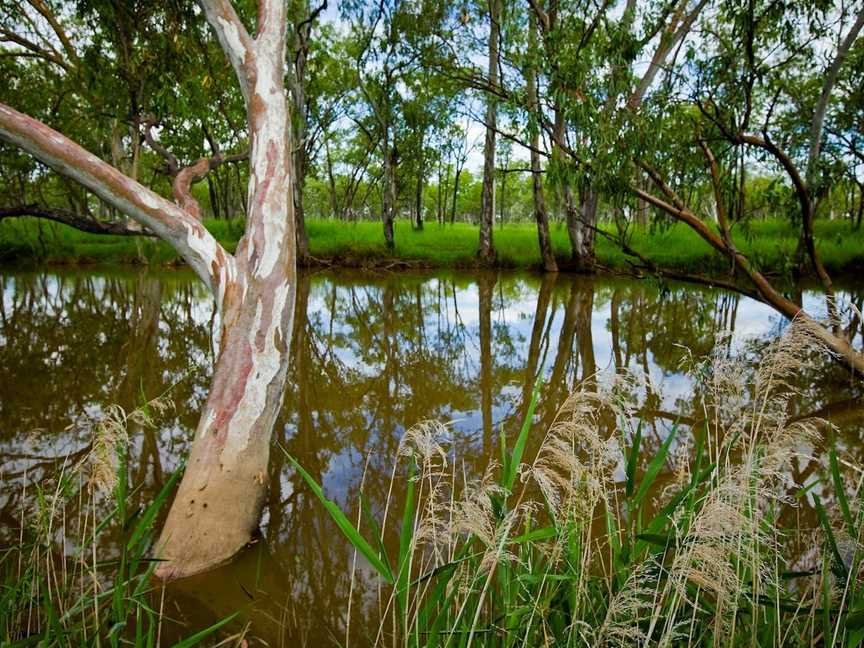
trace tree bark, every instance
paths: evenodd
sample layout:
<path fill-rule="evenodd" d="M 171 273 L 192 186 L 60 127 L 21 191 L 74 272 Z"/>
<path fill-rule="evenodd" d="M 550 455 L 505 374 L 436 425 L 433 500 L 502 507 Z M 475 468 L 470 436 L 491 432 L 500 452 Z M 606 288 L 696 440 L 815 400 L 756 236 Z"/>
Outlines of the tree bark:
<path fill-rule="evenodd" d="M 309 256 L 309 245 L 305 222 L 305 212 L 303 206 L 303 189 L 305 185 L 307 170 L 308 144 L 307 140 L 308 126 L 308 114 L 306 92 L 307 81 L 306 76 L 306 65 L 309 53 L 309 38 L 312 24 L 326 5 L 326 2 L 312 13 L 306 0 L 292 22 L 290 49 L 293 56 L 287 68 L 287 77 L 291 99 L 293 103 L 294 113 L 291 123 L 294 148 L 294 169 L 295 181 L 293 187 L 293 194 L 298 264 L 305 264 Z"/>
<path fill-rule="evenodd" d="M 590 272 L 594 270 L 596 262 L 595 251 L 595 236 L 597 221 L 599 198 L 598 192 L 591 187 L 586 187 L 580 192 L 578 225 L 580 234 L 576 251 L 574 255 L 578 271 Z"/>
<path fill-rule="evenodd" d="M 392 250 L 395 247 L 393 225 L 396 198 L 395 175 L 394 163 L 392 147 L 389 143 L 389 135 L 385 133 L 383 150 L 384 149 L 383 189 L 382 198 L 382 214 L 385 242 L 387 248 Z"/>
<path fill-rule="evenodd" d="M 492 93 L 487 94 L 486 125 L 484 148 L 484 170 L 482 187 L 478 255 L 481 262 L 489 264 L 493 263 L 496 257 L 493 242 L 493 226 L 495 210 L 495 168 L 497 109 L 497 99 Z M 489 0 L 490 13 L 490 30 L 488 44 L 488 67 L 489 83 L 494 86 L 498 84 L 498 58 L 501 12 L 501 0 Z"/>
<path fill-rule="evenodd" d="M 540 135 L 539 128 L 535 124 L 531 129 L 531 157 L 532 186 L 534 202 L 534 211 L 543 270 L 547 272 L 557 272 L 558 268 L 552 248 L 542 182 L 542 173 L 540 159 Z M 537 91 L 537 74 L 534 65 L 529 63 L 526 70 L 527 82 L 527 97 L 529 105 L 533 111 L 539 110 Z M 532 13 L 530 17 L 529 36 L 529 49 L 536 49 L 536 19 Z"/>
<path fill-rule="evenodd" d="M 246 105 L 251 145 L 247 228 L 234 257 L 226 252 L 193 214 L 149 190 L 43 124 L 0 103 L 0 138 L 21 148 L 54 169 L 88 188 L 110 205 L 134 219 L 173 246 L 214 293 L 221 322 L 217 360 L 211 389 L 195 435 L 187 467 L 157 544 L 157 554 L 163 559 L 155 573 L 164 578 L 176 578 L 207 570 L 231 558 L 250 538 L 257 527 L 264 498 L 270 438 L 284 392 L 289 358 L 296 279 L 296 244 L 292 194 L 293 176 L 288 108 L 284 97 L 285 34 L 286 18 L 283 0 L 260 0 L 257 36 L 251 38 L 228 0 L 200 0 L 204 13 L 235 70 Z"/>
<path fill-rule="evenodd" d="M 257 37 L 252 41 L 227 0 L 201 0 L 206 16 L 233 62 L 246 102 L 251 144 L 247 230 L 236 249 L 237 279 L 222 301 L 222 330 L 213 383 L 196 433 L 187 467 L 158 543 L 161 562 L 156 574 L 168 579 L 191 575 L 212 568 L 230 558 L 252 538 L 264 503 L 271 433 L 282 402 L 288 370 L 296 285 L 296 239 L 294 219 L 292 152 L 288 107 L 284 97 L 285 33 L 286 18 L 283 0 L 261 0 Z"/>
<path fill-rule="evenodd" d="M 821 152 L 822 137 L 824 121 L 833 88 L 848 53 L 864 26 L 864 10 L 859 10 L 857 17 L 850 30 L 839 45 L 837 52 L 824 78 L 819 98 L 815 107 L 810 129 L 810 138 L 806 171 L 806 183 L 811 192 L 815 190 L 817 165 Z"/>

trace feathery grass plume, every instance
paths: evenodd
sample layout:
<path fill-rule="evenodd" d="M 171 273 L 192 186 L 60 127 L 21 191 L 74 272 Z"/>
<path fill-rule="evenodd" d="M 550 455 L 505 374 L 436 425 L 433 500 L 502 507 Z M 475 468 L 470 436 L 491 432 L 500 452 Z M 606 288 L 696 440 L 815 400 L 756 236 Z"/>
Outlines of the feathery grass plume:
<path fill-rule="evenodd" d="M 90 468 L 89 484 L 91 488 L 104 494 L 112 492 L 117 485 L 118 455 L 124 451 L 128 442 L 127 427 L 127 415 L 124 409 L 118 405 L 111 405 L 102 417 L 96 421 L 93 436 L 93 441 L 88 459 Z"/>
<path fill-rule="evenodd" d="M 420 465 L 433 465 L 438 459 L 442 469 L 447 467 L 447 453 L 445 449 L 449 435 L 448 427 L 436 420 L 426 420 L 418 423 L 409 428 L 403 435 L 399 443 L 398 455 L 414 457 Z"/>
<path fill-rule="evenodd" d="M 494 546 L 497 534 L 498 518 L 493 503 L 494 499 L 503 497 L 507 492 L 497 483 L 495 474 L 498 467 L 493 461 L 487 468 L 481 479 L 468 482 L 464 487 L 462 496 L 451 505 L 450 516 L 450 533 L 455 536 L 469 535 L 477 538 L 488 547 Z"/>
<path fill-rule="evenodd" d="M 164 414 L 173 407 L 173 403 L 166 393 L 146 402 L 128 413 L 121 406 L 114 404 L 108 406 L 102 416 L 88 422 L 88 426 L 92 431 L 91 449 L 85 460 L 89 465 L 90 471 L 89 486 L 99 492 L 106 494 L 114 490 L 117 484 L 119 462 L 123 460 L 127 449 L 129 434 L 128 429 L 130 425 L 137 425 L 141 427 L 153 427 L 155 423 L 154 418 Z"/>
<path fill-rule="evenodd" d="M 558 520 L 563 520 L 572 514 L 580 519 L 590 515 L 600 502 L 608 503 L 608 495 L 616 467 L 620 464 L 622 455 L 619 443 L 615 435 L 603 438 L 601 434 L 602 426 L 599 419 L 602 407 L 614 407 L 615 400 L 598 391 L 577 391 L 566 400 L 540 446 L 535 460 L 531 465 L 523 464 L 520 468 L 520 475 L 523 481 L 530 478 L 536 483 Z"/>
<path fill-rule="evenodd" d="M 721 446 L 713 482 L 695 514 L 686 521 L 686 528 L 680 530 L 680 547 L 669 568 L 669 595 L 672 601 L 660 643 L 669 642 L 680 606 L 685 604 L 695 611 L 709 604 L 713 612 L 713 630 L 717 636 L 730 636 L 734 629 L 741 599 L 758 608 L 758 598 L 762 592 L 776 591 L 781 587 L 775 568 L 784 562 L 779 544 L 766 530 L 767 514 L 779 505 L 792 506 L 794 501 L 788 494 L 788 489 L 802 486 L 793 482 L 788 469 L 794 458 L 811 459 L 802 449 L 816 443 L 819 421 L 789 421 L 789 401 L 798 394 L 792 378 L 802 368 L 803 357 L 814 349 L 814 339 L 808 327 L 796 321 L 792 323 L 784 336 L 771 344 L 750 377 L 739 368 L 736 376 L 735 363 L 724 357 L 712 357 L 709 371 L 699 375 L 705 388 L 703 400 L 707 420 L 716 427 Z M 750 386 L 748 397 L 744 398 L 744 386 Z"/>
<path fill-rule="evenodd" d="M 755 367 L 725 343 L 703 362 L 687 359 L 694 385 L 693 403 L 698 415 L 689 415 L 691 438 L 673 428 L 652 455 L 646 457 L 637 403 L 661 395 L 644 375 L 595 376 L 567 399 L 543 434 L 524 426 L 510 452 L 502 435 L 502 467 L 492 461 L 480 478 L 471 480 L 446 450 L 447 427 L 427 421 L 407 431 L 398 453 L 415 467 L 399 534 L 399 554 L 387 564 L 403 566 L 384 612 L 375 644 L 410 647 L 500 645 L 672 646 L 808 645 L 818 636 L 851 637 L 850 610 L 864 609 L 864 596 L 855 577 L 839 581 L 831 571 L 858 572 L 861 560 L 859 507 L 851 505 L 818 535 L 825 552 L 811 551 L 809 562 L 794 565 L 802 574 L 786 579 L 786 541 L 814 531 L 796 515 L 788 529 L 781 514 L 804 501 L 805 485 L 794 480 L 793 464 L 810 464 L 824 421 L 791 419 L 796 374 L 818 346 L 806 322 L 795 321 L 781 339 L 769 345 Z M 536 454 L 517 466 L 532 434 L 538 438 Z M 513 475 L 519 475 L 521 488 L 513 488 Z M 839 526 L 828 543 L 824 535 Z M 377 544 L 386 552 L 383 534 Z"/>
<path fill-rule="evenodd" d="M 635 567 L 619 591 L 612 596 L 601 624 L 595 627 L 584 624 L 589 631 L 584 638 L 586 644 L 598 648 L 622 648 L 646 644 L 647 635 L 643 627 L 650 618 L 656 602 L 658 585 L 661 575 L 662 567 L 652 557 Z"/>

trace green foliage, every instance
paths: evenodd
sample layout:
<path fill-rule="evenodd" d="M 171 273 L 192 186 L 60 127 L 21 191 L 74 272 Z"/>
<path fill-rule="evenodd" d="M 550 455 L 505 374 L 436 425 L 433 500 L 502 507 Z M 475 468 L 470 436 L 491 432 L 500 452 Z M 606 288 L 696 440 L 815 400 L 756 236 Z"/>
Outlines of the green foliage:
<path fill-rule="evenodd" d="M 151 557 L 155 519 L 175 489 L 184 467 L 182 463 L 169 477 L 152 501 L 130 510 L 137 491 L 129 488 L 127 427 L 131 423 L 150 426 L 154 416 L 171 405 L 163 395 L 128 413 L 116 406 L 95 424 L 90 452 L 79 464 L 65 464 L 55 479 L 32 484 L 36 491 L 22 506 L 34 506 L 34 510 L 21 513 L 22 527 L 19 541 L 0 551 L 0 642 L 5 646 L 131 646 L 150 648 L 157 645 L 164 619 L 153 607 L 153 574 L 158 562 Z M 177 648 L 197 645 L 233 619 L 234 614 L 176 644 Z M 121 538 L 116 551 L 105 548 L 107 537 L 117 537 Z"/>
<path fill-rule="evenodd" d="M 400 527 L 391 532 L 365 509 L 365 522 L 355 526 L 329 502 L 326 509 L 362 555 L 374 544 L 386 551 L 388 533 L 399 533 L 398 551 L 388 563 L 401 566 L 398 580 L 379 568 L 379 600 L 386 602 L 375 645 L 450 646 L 598 645 L 781 646 L 820 644 L 858 646 L 864 636 L 864 592 L 857 577 L 862 559 L 860 493 L 848 493 L 833 449 L 822 495 L 836 502 L 843 515 L 832 515 L 807 484 L 790 485 L 787 469 L 805 439 L 813 441 L 817 424 L 787 419 L 785 390 L 814 344 L 804 326 L 792 325 L 785 338 L 766 352 L 758 374 L 748 375 L 752 401 L 740 403 L 731 379 L 744 368 L 719 356 L 693 367 L 707 417 L 693 433 L 696 446 L 683 458 L 670 452 L 682 439 L 674 427 L 652 456 L 642 442 L 641 422 L 633 431 L 623 395 L 615 389 L 585 385 L 565 406 L 550 430 L 537 430 L 531 413 L 540 393 L 535 389 L 523 429 L 510 452 L 502 436 L 502 464 L 490 466 L 484 478 L 454 487 L 461 469 L 445 449 L 446 427 L 427 422 L 407 432 L 398 449 L 409 468 L 390 488 L 406 488 Z M 792 573 L 785 568 L 784 542 L 806 532 L 801 526 L 782 526 L 781 510 L 810 493 L 822 527 L 813 571 Z M 617 414 L 618 429 L 605 439 L 600 422 L 605 413 Z M 527 430 L 532 430 L 534 460 L 521 460 Z M 627 467 L 623 485 L 614 477 L 622 459 Z M 376 552 L 372 566 L 389 560 Z M 322 488 L 303 473 L 316 494 Z M 669 463 L 676 465 L 677 476 L 670 475 Z M 412 576 L 402 576 L 406 564 Z"/>

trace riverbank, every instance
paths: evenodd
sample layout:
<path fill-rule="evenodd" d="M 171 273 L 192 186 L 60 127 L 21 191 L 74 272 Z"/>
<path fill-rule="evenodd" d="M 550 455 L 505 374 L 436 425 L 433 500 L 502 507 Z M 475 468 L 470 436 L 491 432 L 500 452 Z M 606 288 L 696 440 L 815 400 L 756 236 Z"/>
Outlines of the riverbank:
<path fill-rule="evenodd" d="M 400 221 L 395 224 L 395 248 L 389 251 L 384 244 L 381 224 L 376 221 L 345 222 L 330 220 L 308 220 L 307 225 L 311 254 L 316 264 L 361 267 L 473 268 L 477 266 L 477 227 L 463 223 L 442 226 L 429 222 L 423 230 L 415 230 L 409 222 Z M 151 239 L 86 234 L 62 225 L 31 219 L 0 222 L 0 264 L 91 265 L 145 264 L 159 266 L 180 265 L 183 261 L 166 243 Z M 718 275 L 728 273 L 729 263 L 686 226 L 676 224 L 668 228 L 636 228 L 629 245 L 660 267 L 674 271 Z M 780 220 L 754 222 L 734 234 L 738 248 L 769 274 L 788 275 L 797 242 L 795 229 Z M 864 271 L 864 230 L 856 230 L 846 221 L 817 221 L 816 228 L 817 246 L 830 273 L 848 275 Z M 526 223 L 496 227 L 493 238 L 501 268 L 533 268 L 541 265 L 535 225 Z M 612 271 L 630 270 L 633 259 L 604 237 L 597 237 L 597 260 L 601 267 Z M 243 231 L 242 221 L 210 221 L 206 226 L 226 248 L 233 251 Z M 567 266 L 570 250 L 566 230 L 560 223 L 551 228 L 553 247 L 563 270 Z"/>

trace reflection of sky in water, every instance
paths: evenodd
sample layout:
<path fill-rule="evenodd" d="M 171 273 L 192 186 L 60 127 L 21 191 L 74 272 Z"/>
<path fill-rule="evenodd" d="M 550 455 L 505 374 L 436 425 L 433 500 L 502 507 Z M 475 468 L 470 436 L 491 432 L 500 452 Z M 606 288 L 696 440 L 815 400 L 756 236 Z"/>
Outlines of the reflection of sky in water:
<path fill-rule="evenodd" d="M 480 405 L 480 293 L 477 279 L 471 275 L 369 276 L 324 274 L 313 275 L 306 312 L 318 346 L 334 340 L 328 351 L 357 381 L 376 380 L 384 369 L 382 346 L 385 297 L 399 302 L 397 317 L 417 314 L 414 304 L 419 294 L 422 323 L 389 319 L 397 364 L 406 363 L 421 342 L 423 353 L 452 362 L 447 368 L 461 392 L 444 399 L 431 411 L 413 408 L 452 424 L 458 443 L 479 444 L 484 429 Z M 651 328 L 643 332 L 648 349 L 632 348 L 628 368 L 641 371 L 644 357 L 651 386 L 662 395 L 661 408 L 672 412 L 690 393 L 691 383 L 674 358 L 655 358 L 655 343 L 689 345 L 686 335 L 662 320 L 663 309 L 695 308 L 713 319 L 724 296 L 718 291 L 674 284 L 662 299 L 650 284 L 618 279 L 575 279 L 562 275 L 550 289 L 548 311 L 553 319 L 545 324 L 538 368 L 548 380 L 556 362 L 571 286 L 594 287 L 590 326 L 594 359 L 598 372 L 614 372 L 612 297 L 621 296 L 619 318 L 639 322 L 640 308 L 661 310 L 644 321 Z M 9 322 L 0 329 L 0 359 L 23 350 L 9 345 L 30 345 L 39 363 L 32 370 L 47 371 L 61 363 L 76 363 L 75 351 L 64 338 L 14 338 L 17 318 L 38 317 L 61 328 L 75 322 L 88 303 L 112 310 L 103 320 L 87 320 L 90 326 L 105 326 L 104 330 L 87 331 L 93 346 L 114 349 L 105 363 L 119 363 L 116 371 L 108 370 L 119 381 L 125 369 L 120 359 L 137 351 L 123 346 L 134 320 L 137 275 L 103 275 L 91 273 L 0 275 L 2 310 Z M 206 397 L 212 355 L 207 340 L 214 322 L 213 303 L 206 290 L 186 273 L 159 274 L 161 298 L 155 345 L 143 362 L 156 370 L 163 386 L 185 381 L 184 414 L 157 431 L 163 471 L 171 471 L 188 445 L 197 412 Z M 492 421 L 494 433 L 519 413 L 541 282 L 537 275 L 501 274 L 491 288 Z M 96 417 L 113 400 L 116 384 L 85 391 L 87 400 L 62 403 L 66 419 L 40 422 L 51 434 L 26 434 L 28 421 L 0 419 L 0 453 L 6 456 L 70 453 L 83 442 L 81 436 L 65 429 L 82 411 Z M 393 420 L 391 433 L 381 430 L 373 393 L 348 406 L 360 409 L 369 448 L 346 442 L 325 458 L 324 475 L 328 493 L 347 498 L 359 483 L 368 449 L 391 447 L 380 435 L 399 435 L 418 420 Z M 743 349 L 746 339 L 775 337 L 786 325 L 785 321 L 766 305 L 742 296 L 734 307 L 735 349 Z M 410 383 L 403 377 L 392 397 L 402 405 L 426 399 L 422 377 Z M 818 292 L 804 292 L 804 308 L 818 317 L 825 317 L 825 302 Z M 13 404 L 17 397 L 14 377 L 6 375 L 0 401 Z M 297 429 L 296 412 L 285 411 L 285 439 L 293 439 Z M 324 405 L 311 403 L 313 427 L 317 427 Z M 2 460 L 6 470 L 23 468 L 27 460 Z M 372 462 L 382 470 L 393 457 L 373 456 Z M 199 344 L 184 337 L 196 330 L 205 342 Z M 566 382 L 572 384 L 574 370 L 569 367 Z M 683 317 L 698 317 L 696 311 L 679 313 Z M 176 361 L 169 366 L 165 359 L 173 353 Z M 705 324 L 702 328 L 717 328 L 717 321 Z M 136 439 L 136 451 L 144 451 Z"/>

